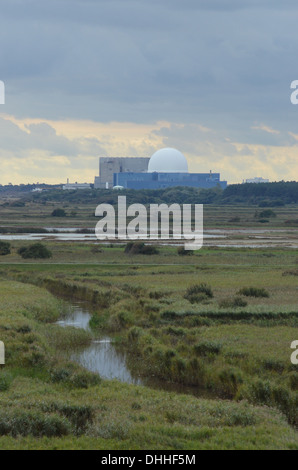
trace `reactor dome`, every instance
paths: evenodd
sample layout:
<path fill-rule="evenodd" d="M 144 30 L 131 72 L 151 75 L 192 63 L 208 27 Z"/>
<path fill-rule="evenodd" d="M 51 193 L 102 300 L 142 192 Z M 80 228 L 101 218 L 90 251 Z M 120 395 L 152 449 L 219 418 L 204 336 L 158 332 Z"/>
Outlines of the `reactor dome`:
<path fill-rule="evenodd" d="M 163 148 L 154 153 L 151 157 L 149 161 L 148 168 L 148 172 L 177 173 L 188 173 L 188 164 L 186 159 L 182 153 L 175 149 L 171 148 Z"/>

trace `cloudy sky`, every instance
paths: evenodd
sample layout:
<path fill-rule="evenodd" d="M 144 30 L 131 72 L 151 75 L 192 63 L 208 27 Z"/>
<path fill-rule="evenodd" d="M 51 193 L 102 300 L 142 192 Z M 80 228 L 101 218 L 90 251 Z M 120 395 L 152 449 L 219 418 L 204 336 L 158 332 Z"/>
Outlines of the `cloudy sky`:
<path fill-rule="evenodd" d="M 64 182 L 68 176 L 73 181 L 92 182 L 98 171 L 98 156 L 149 156 L 161 147 L 175 147 L 186 155 L 191 172 L 219 171 L 226 180 L 235 183 L 254 176 L 266 177 L 273 181 L 298 179 L 298 106 L 291 104 L 291 81 L 298 79 L 298 0 L 162 0 L 1 0 L 0 23 L 0 78 L 5 84 L 5 104 L 0 104 L 0 183 Z"/>

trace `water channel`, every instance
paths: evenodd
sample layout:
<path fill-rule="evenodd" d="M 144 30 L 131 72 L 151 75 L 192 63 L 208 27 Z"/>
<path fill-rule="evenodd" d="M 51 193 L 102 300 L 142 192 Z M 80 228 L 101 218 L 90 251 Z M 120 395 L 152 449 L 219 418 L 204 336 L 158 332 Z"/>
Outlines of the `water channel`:
<path fill-rule="evenodd" d="M 72 350 L 68 351 L 69 358 L 73 361 L 78 363 L 86 369 L 100 375 L 102 379 L 115 379 L 119 381 L 137 385 L 147 386 L 151 388 L 173 391 L 177 393 L 184 393 L 206 398 L 217 398 L 212 394 L 206 390 L 202 390 L 196 387 L 173 383 L 161 380 L 153 376 L 143 376 L 140 370 L 141 366 L 141 361 L 134 360 L 128 352 L 117 344 L 112 336 L 104 335 L 93 339 L 90 344 L 82 347 L 76 347 Z M 80 302 L 72 303 L 68 302 L 69 307 L 68 312 L 62 319 L 57 322 L 61 327 L 72 327 L 85 329 L 90 331 L 89 322 L 92 316 L 91 308 L 87 302 Z"/>

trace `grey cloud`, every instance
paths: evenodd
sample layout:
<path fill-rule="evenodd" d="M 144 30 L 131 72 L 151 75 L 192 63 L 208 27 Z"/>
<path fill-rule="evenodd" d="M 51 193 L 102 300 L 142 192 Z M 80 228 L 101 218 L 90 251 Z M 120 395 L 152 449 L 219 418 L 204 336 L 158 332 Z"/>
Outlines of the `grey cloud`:
<path fill-rule="evenodd" d="M 37 150 L 47 152 L 48 155 L 55 156 L 63 155 L 69 157 L 76 157 L 80 155 L 92 155 L 96 156 L 105 154 L 105 151 L 98 140 L 94 138 L 77 139 L 71 140 L 63 136 L 57 135 L 55 129 L 48 124 L 43 122 L 38 124 L 31 124 L 26 126 L 27 132 L 9 120 L 0 118 L 0 150 L 12 152 L 15 157 L 22 158 L 26 156 L 28 151 Z"/>
<path fill-rule="evenodd" d="M 2 0 L 0 24 L 2 43 L 0 54 L 2 80 L 6 81 L 7 95 L 5 112 L 17 115 L 45 118 L 84 118 L 99 121 L 118 121 L 151 122 L 157 120 L 190 123 L 201 123 L 242 142 L 271 142 L 280 145 L 287 141 L 286 130 L 297 132 L 297 108 L 290 104 L 290 81 L 297 79 L 295 59 L 298 35 L 295 12 L 298 8 L 296 1 L 258 0 L 158 0 L 95 0 L 30 0 L 26 1 Z M 283 138 L 254 132 L 251 128 L 255 122 L 263 122 L 281 131 Z"/>

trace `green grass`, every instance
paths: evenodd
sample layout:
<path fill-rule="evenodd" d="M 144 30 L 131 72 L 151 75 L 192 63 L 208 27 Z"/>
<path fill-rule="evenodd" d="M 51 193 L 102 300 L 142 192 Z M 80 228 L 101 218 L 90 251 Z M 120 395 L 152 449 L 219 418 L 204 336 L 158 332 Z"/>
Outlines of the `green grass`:
<path fill-rule="evenodd" d="M 297 258 L 292 250 L 205 249 L 186 257 L 178 256 L 176 248 L 162 247 L 159 255 L 127 257 L 123 247 L 103 247 L 101 253 L 93 253 L 90 244 L 48 243 L 54 258 L 48 263 L 19 261 L 13 254 L 1 258 L 0 275 L 0 339 L 7 344 L 7 365 L 0 370 L 0 405 L 4 422 L 25 422 L 24 429 L 30 430 L 31 422 L 37 422 L 40 435 L 33 437 L 28 433 L 15 439 L 11 434 L 0 437 L 0 448 L 27 449 L 70 449 L 293 449 L 298 447 L 297 434 L 294 427 L 297 422 L 297 367 L 290 363 L 290 345 L 297 337 Z M 70 345 L 85 345 L 90 341 L 90 334 L 79 330 L 61 328 L 53 324 L 65 310 L 65 305 L 44 288 L 67 298 L 87 300 L 93 312 L 92 325 L 98 333 L 116 332 L 119 344 L 129 350 L 129 367 L 133 370 L 141 366 L 143 375 L 153 374 L 163 380 L 193 385 L 214 398 L 205 399 L 109 381 L 102 382 L 65 358 L 62 350 Z M 222 300 L 235 297 L 239 289 L 253 286 L 268 291 L 269 297 L 245 297 L 248 306 L 222 306 Z M 188 288 L 203 283 L 211 287 L 213 296 L 193 304 L 184 298 Z M 88 413 L 91 417 L 79 427 L 74 420 Z M 66 435 L 57 437 L 50 432 L 57 433 L 64 428 Z"/>

